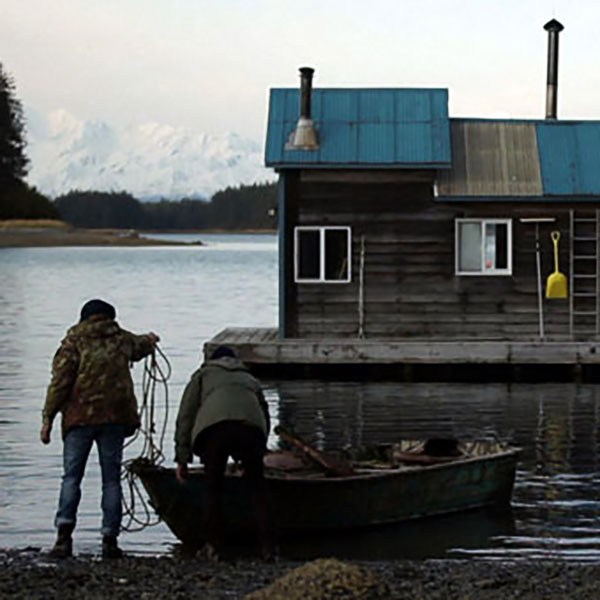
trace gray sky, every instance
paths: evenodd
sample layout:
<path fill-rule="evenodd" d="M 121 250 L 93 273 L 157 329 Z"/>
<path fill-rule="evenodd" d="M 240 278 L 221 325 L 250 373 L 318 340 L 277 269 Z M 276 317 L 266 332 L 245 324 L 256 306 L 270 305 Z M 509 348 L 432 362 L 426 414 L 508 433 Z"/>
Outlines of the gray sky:
<path fill-rule="evenodd" d="M 560 36 L 558 118 L 600 119 L 600 0 L 175 0 L 0 0 L 0 61 L 16 81 L 18 98 L 27 106 L 45 113 L 61 107 L 84 119 L 100 119 L 116 126 L 154 121 L 216 134 L 232 131 L 264 141 L 269 87 L 297 87 L 299 66 L 315 67 L 315 87 L 449 87 L 451 116 L 544 118 L 547 36 L 542 25 L 555 17 L 566 27 Z"/>

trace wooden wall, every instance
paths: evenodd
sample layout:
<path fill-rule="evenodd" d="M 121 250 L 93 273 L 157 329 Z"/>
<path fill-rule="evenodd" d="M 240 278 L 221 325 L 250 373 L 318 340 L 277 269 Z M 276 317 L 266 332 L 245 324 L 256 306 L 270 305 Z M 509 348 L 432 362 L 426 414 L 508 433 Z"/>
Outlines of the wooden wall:
<path fill-rule="evenodd" d="M 403 338 L 476 339 L 535 339 L 539 334 L 534 225 L 520 223 L 518 218 L 550 216 L 557 219 L 556 223 L 540 225 L 542 257 L 542 285 L 554 267 L 550 230 L 561 230 L 560 270 L 568 276 L 569 262 L 569 205 L 489 203 L 445 204 L 434 201 L 432 182 L 419 174 L 414 182 L 405 174 L 384 173 L 380 180 L 371 172 L 368 183 L 362 183 L 358 174 L 302 172 L 288 178 L 284 201 L 288 205 L 284 236 L 288 243 L 284 254 L 283 316 L 285 337 L 316 338 L 357 338 L 359 329 L 359 268 L 361 235 L 365 235 L 364 298 L 364 333 L 366 339 Z M 352 227 L 352 281 L 348 284 L 297 284 L 293 282 L 293 254 L 290 247 L 294 225 L 343 225 Z M 458 276 L 454 275 L 455 217 L 513 218 L 513 276 Z M 569 304 L 567 299 L 543 300 L 546 338 L 558 339 L 569 337 Z"/>

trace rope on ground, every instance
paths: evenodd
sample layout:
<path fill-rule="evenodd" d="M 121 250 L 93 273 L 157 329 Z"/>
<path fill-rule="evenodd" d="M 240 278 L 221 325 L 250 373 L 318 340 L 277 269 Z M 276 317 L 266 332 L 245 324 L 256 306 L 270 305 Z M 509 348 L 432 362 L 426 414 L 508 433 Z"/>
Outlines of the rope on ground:
<path fill-rule="evenodd" d="M 123 488 L 123 513 L 124 519 L 121 529 L 129 532 L 140 531 L 146 527 L 158 524 L 160 520 L 149 505 L 141 488 L 137 477 L 128 466 L 134 461 L 142 459 L 154 465 L 160 465 L 165 459 L 163 452 L 163 446 L 168 422 L 169 406 L 168 380 L 172 372 L 171 366 L 166 356 L 157 344 L 153 353 L 145 359 L 142 383 L 142 401 L 140 407 L 140 417 L 141 425 L 127 442 L 124 447 L 130 446 L 142 436 L 143 441 L 140 455 L 136 458 L 123 463 L 121 479 L 124 483 Z M 157 413 L 156 408 L 157 391 L 162 392 L 164 407 L 162 421 L 158 433 L 155 421 Z"/>

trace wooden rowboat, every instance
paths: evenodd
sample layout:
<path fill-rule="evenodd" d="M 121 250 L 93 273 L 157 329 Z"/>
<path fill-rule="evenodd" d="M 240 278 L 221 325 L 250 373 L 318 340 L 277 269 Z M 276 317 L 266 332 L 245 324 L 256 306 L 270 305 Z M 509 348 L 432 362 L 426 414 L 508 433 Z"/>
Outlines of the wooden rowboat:
<path fill-rule="evenodd" d="M 459 456 L 430 456 L 423 453 L 423 443 L 403 442 L 385 447 L 386 460 L 381 460 L 381 445 L 378 457 L 353 461 L 352 474 L 336 476 L 307 467 L 298 457 L 289 452 L 270 453 L 265 457 L 266 475 L 274 506 L 276 524 L 280 535 L 370 527 L 493 505 L 508 505 L 511 498 L 519 450 L 494 442 L 462 443 Z M 203 506 L 205 501 L 205 481 L 203 468 L 190 469 L 188 479 L 184 486 L 177 482 L 174 469 L 154 465 L 142 458 L 129 464 L 128 469 L 141 480 L 156 513 L 185 545 L 196 546 L 201 543 Z M 225 479 L 223 494 L 223 516 L 231 534 L 244 535 L 254 532 L 254 520 L 248 495 L 242 475 L 232 465 Z"/>

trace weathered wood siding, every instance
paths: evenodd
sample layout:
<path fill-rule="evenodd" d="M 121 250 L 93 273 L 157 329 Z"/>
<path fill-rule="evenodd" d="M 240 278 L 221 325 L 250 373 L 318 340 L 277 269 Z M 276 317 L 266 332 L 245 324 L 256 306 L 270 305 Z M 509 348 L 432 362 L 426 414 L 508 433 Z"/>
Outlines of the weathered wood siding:
<path fill-rule="evenodd" d="M 342 225 L 352 227 L 352 282 L 347 284 L 293 283 L 293 256 L 288 248 L 285 267 L 285 337 L 320 338 L 357 337 L 359 329 L 359 269 L 361 235 L 365 237 L 364 294 L 364 333 L 366 338 L 532 339 L 539 335 L 534 225 L 519 223 L 519 217 L 555 217 L 557 222 L 540 226 L 543 289 L 547 278 L 554 268 L 550 230 L 561 230 L 560 270 L 568 276 L 569 224 L 569 206 L 498 203 L 443 204 L 434 199 L 432 182 L 405 182 L 388 175 L 383 183 L 375 183 L 372 174 L 368 183 L 357 183 L 355 172 L 351 181 L 346 181 L 342 172 L 334 177 L 304 171 L 288 189 L 286 200 L 293 209 L 287 214 L 295 217 L 286 221 L 285 238 L 293 240 L 293 225 Z M 513 276 L 455 276 L 455 219 L 462 217 L 513 218 Z M 569 300 L 543 300 L 546 338 L 569 337 Z"/>

